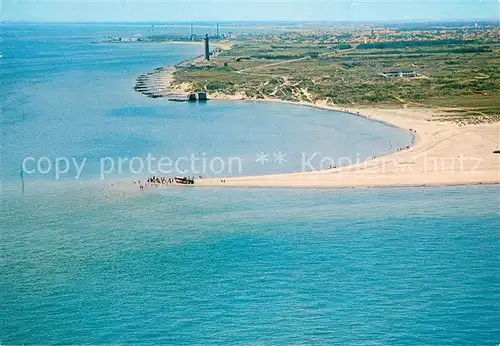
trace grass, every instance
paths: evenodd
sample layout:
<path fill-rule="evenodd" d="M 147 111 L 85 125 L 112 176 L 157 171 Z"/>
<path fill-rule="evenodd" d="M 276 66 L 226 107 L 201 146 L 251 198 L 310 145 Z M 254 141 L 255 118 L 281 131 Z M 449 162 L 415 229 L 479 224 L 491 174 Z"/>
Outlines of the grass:
<path fill-rule="evenodd" d="M 251 98 L 270 97 L 296 101 L 309 101 L 324 100 L 337 105 L 398 104 L 402 105 L 436 107 L 452 107 L 445 118 L 450 121 L 467 122 L 496 121 L 500 120 L 500 44 L 488 44 L 485 50 L 480 42 L 468 45 L 455 45 L 396 47 L 365 49 L 356 48 L 343 50 L 305 43 L 281 45 L 275 42 L 250 42 L 246 41 L 221 54 L 207 66 L 193 68 L 188 66 L 180 67 L 175 74 L 176 83 L 190 83 L 191 89 L 230 94 L 242 93 Z M 386 69 L 411 70 L 421 74 L 422 78 L 385 78 L 379 74 Z"/>

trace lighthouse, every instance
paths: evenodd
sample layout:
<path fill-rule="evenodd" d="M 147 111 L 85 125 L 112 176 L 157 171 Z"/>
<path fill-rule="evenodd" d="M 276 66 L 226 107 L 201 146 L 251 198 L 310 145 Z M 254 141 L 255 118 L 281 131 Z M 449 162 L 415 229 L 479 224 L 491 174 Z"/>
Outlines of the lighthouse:
<path fill-rule="evenodd" d="M 205 60 L 208 61 L 210 60 L 210 52 L 209 41 L 209 37 L 208 32 L 205 36 L 204 40 L 205 52 Z"/>

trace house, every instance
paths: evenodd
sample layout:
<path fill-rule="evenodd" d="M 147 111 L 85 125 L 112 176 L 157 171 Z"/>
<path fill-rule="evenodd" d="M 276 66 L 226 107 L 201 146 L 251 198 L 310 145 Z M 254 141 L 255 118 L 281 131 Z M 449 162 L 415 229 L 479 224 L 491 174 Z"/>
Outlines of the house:
<path fill-rule="evenodd" d="M 414 71 L 404 70 L 390 70 L 388 71 L 382 72 L 380 75 L 387 78 L 397 78 L 395 77 L 404 78 L 412 78 L 417 77 L 420 75 L 418 73 Z"/>

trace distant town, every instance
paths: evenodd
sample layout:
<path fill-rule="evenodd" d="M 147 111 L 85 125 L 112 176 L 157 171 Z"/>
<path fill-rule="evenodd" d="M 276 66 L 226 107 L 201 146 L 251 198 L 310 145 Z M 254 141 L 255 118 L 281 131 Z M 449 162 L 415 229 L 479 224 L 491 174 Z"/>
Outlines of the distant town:
<path fill-rule="evenodd" d="M 133 42 L 191 41 L 203 41 L 206 32 L 199 33 L 206 29 L 211 39 L 216 40 L 258 40 L 266 42 L 285 43 L 304 43 L 334 45 L 343 43 L 348 44 L 363 44 L 395 42 L 450 40 L 457 41 L 481 41 L 487 43 L 497 42 L 500 33 L 497 22 L 483 22 L 437 23 L 433 25 L 426 23 L 398 24 L 373 25 L 324 25 L 314 26 L 310 24 L 306 26 L 289 26 L 279 27 L 275 26 L 251 27 L 246 32 L 244 27 L 237 27 L 237 32 L 232 31 L 235 27 L 226 27 L 217 23 L 212 23 L 212 28 L 205 25 L 198 28 L 194 22 L 183 26 L 186 32 L 174 34 L 169 32 L 171 27 L 167 25 L 151 25 L 147 34 L 140 33 L 130 36 L 107 36 L 103 38 L 104 42 L 128 43 Z"/>

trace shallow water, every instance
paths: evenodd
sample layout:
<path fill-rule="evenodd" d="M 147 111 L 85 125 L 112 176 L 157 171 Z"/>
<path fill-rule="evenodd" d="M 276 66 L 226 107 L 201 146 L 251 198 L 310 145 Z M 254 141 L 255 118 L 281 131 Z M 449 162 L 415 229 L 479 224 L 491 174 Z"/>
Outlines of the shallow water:
<path fill-rule="evenodd" d="M 29 30 L 22 26 L 6 26 L 2 70 L 3 115 L 1 120 L 4 137 L 2 175 L 5 181 L 18 181 L 23 159 L 33 157 L 36 161 L 30 161 L 25 172 L 26 180 L 55 179 L 54 170 L 41 174 L 49 168 L 45 160 L 33 174 L 26 174 L 35 168 L 40 157 L 48 157 L 54 169 L 56 158 L 63 157 L 80 163 L 87 158 L 80 179 L 100 178 L 102 160 L 109 157 L 116 165 L 105 178 L 117 179 L 135 174 L 139 178 L 153 174 L 137 165 L 124 164 L 121 174 L 118 168 L 118 159 L 139 157 L 144 162 L 149 153 L 158 162 L 163 156 L 173 161 L 193 156 L 199 159 L 195 165 L 182 159 L 169 175 L 182 174 L 211 176 L 246 175 L 298 171 L 325 168 L 332 164 L 341 165 L 338 158 L 348 158 L 353 162 L 390 152 L 411 142 L 410 134 L 406 131 L 359 117 L 300 106 L 255 102 L 210 101 L 204 104 L 173 103 L 160 99 L 150 99 L 133 90 L 136 76 L 160 66 L 173 64 L 200 54 L 203 47 L 190 45 L 144 44 L 91 44 L 101 36 L 95 34 L 119 29 L 75 27 L 43 26 Z M 67 173 L 59 175 L 61 179 L 72 179 L 77 175 L 73 163 Z M 263 164 L 256 161 L 260 152 L 267 154 L 267 161 Z M 201 158 L 206 160 L 207 169 L 202 167 Z M 278 154 L 283 154 L 284 161 L 278 159 Z M 311 162 L 312 166 L 304 166 L 303 162 Z"/>

